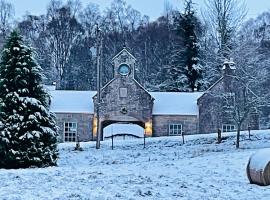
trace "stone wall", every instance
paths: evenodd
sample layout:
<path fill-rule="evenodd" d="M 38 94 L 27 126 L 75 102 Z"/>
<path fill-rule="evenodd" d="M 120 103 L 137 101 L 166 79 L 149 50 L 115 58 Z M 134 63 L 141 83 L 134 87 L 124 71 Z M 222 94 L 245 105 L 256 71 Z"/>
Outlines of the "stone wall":
<path fill-rule="evenodd" d="M 199 133 L 203 133 L 201 134 L 216 132 L 218 128 L 222 129 L 221 128 L 224 118 L 223 114 L 224 112 L 222 108 L 222 98 L 215 95 L 219 93 L 221 94 L 224 93 L 223 82 L 221 81 L 219 82 L 218 82 L 207 92 L 200 97 L 197 103 L 198 103 L 199 113 Z M 227 120 L 226 120 L 226 124 L 232 124 Z"/>
<path fill-rule="evenodd" d="M 113 58 L 114 70 L 114 78 L 103 87 L 101 91 L 100 116 L 100 120 L 103 128 L 113 123 L 120 122 L 127 122 L 137 124 L 141 126 L 141 127 L 145 127 L 145 124 L 152 121 L 153 99 L 149 93 L 134 79 L 136 59 L 124 48 L 117 56 Z M 125 74 L 119 73 L 119 67 L 124 64 L 129 66 L 129 73 Z M 94 98 L 94 102 L 95 112 L 97 109 L 97 94 Z"/>
<path fill-rule="evenodd" d="M 67 122 L 77 122 L 77 133 L 79 136 L 79 140 L 82 141 L 88 141 L 92 140 L 93 136 L 92 132 L 93 118 L 93 114 L 81 113 L 56 113 L 57 124 L 59 128 L 58 134 L 59 132 L 59 138 L 60 142 L 64 142 L 64 123 Z"/>
<path fill-rule="evenodd" d="M 239 82 L 239 80 L 230 75 L 226 75 L 227 71 L 220 80 L 219 80 L 211 87 L 198 99 L 199 115 L 199 133 L 208 133 L 217 132 L 218 128 L 222 130 L 222 125 L 234 125 L 237 129 L 236 122 L 233 118 L 235 113 L 234 109 L 240 109 L 241 114 L 243 114 L 245 105 L 244 103 L 246 98 L 253 94 L 245 90 L 242 83 Z M 255 108 L 249 108 L 253 110 L 249 113 L 244 120 L 241 127 L 241 130 L 247 130 L 249 125 L 251 126 L 251 129 L 258 130 L 259 128 L 259 116 Z"/>
<path fill-rule="evenodd" d="M 120 77 L 115 79 L 106 87 L 102 90 L 101 95 L 101 106 L 100 114 L 102 121 L 106 120 L 113 121 L 137 121 L 145 122 L 149 121 L 152 117 L 152 113 L 153 103 L 152 97 L 132 79 L 127 77 Z M 126 93 L 122 95 L 120 91 L 125 89 Z M 96 109 L 96 103 L 95 106 Z"/>
<path fill-rule="evenodd" d="M 153 115 L 153 135 L 154 137 L 163 136 L 169 136 L 169 124 L 182 124 L 182 129 L 184 132 L 184 134 L 194 134 L 198 133 L 198 117 L 195 115 L 188 116 L 182 115 Z"/>

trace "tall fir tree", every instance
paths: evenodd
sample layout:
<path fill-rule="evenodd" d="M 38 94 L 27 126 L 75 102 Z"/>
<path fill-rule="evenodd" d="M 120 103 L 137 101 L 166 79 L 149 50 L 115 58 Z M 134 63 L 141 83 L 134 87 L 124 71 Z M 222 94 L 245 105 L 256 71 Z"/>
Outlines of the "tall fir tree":
<path fill-rule="evenodd" d="M 14 31 L 8 39 L 2 54 L 2 60 L 0 66 L 0 147 L 0 168 L 25 168 L 33 166 L 38 167 L 43 167 L 56 165 L 57 157 L 57 129 L 54 115 L 49 112 L 50 98 L 42 84 L 43 77 L 40 67 L 32 56 L 32 49 L 24 45 L 21 37 Z"/>
<path fill-rule="evenodd" d="M 172 66 L 170 70 L 172 74 L 176 74 L 173 72 L 178 72 L 178 76 L 177 78 L 181 84 L 177 90 L 184 91 L 194 91 L 201 88 L 202 84 L 202 68 L 200 62 L 200 58 L 199 40 L 198 36 L 201 28 L 201 24 L 195 14 L 195 12 L 192 6 L 193 4 L 192 0 L 185 0 L 185 9 L 184 13 L 179 13 L 179 15 L 175 17 L 175 21 L 174 21 L 176 33 L 176 37 L 172 59 Z"/>

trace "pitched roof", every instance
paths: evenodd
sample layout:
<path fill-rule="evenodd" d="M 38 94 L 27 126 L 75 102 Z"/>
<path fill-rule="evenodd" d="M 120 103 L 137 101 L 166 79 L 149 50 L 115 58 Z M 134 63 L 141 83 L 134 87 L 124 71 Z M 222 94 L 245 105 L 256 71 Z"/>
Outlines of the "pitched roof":
<path fill-rule="evenodd" d="M 125 48 L 123 48 L 119 53 L 115 55 L 112 59 L 113 61 L 115 59 L 124 52 L 125 52 L 136 61 L 137 59 Z"/>
<path fill-rule="evenodd" d="M 204 93 L 197 92 L 195 93 L 171 92 L 150 92 L 150 95 L 155 99 L 154 104 L 153 111 L 153 115 L 198 115 L 197 99 Z M 55 90 L 49 90 L 52 97 L 51 111 L 57 113 L 94 113 L 94 105 L 92 97 L 96 94 L 96 91 L 77 91 Z"/>
<path fill-rule="evenodd" d="M 52 97 L 52 100 L 50 109 L 52 112 L 59 113 L 94 113 L 94 106 L 92 97 L 96 94 L 96 91 L 78 91 L 58 90 L 51 90 L 50 93 Z"/>
<path fill-rule="evenodd" d="M 198 115 L 197 99 L 204 93 L 198 92 L 191 93 L 183 92 L 150 92 L 151 95 L 155 98 L 153 111 L 153 115 Z"/>
<path fill-rule="evenodd" d="M 213 84 L 204 92 L 202 94 L 199 98 L 198 96 L 198 100 L 197 98 L 198 102 L 199 102 L 201 98 L 202 98 L 207 94 L 215 87 L 216 87 L 217 84 L 221 82 L 224 78 L 224 76 L 223 76 L 220 78 Z"/>

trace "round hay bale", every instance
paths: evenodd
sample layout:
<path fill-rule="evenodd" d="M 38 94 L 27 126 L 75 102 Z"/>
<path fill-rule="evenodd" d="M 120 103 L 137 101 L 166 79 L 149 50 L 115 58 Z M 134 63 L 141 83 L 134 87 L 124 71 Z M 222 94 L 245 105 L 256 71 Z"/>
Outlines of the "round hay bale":
<path fill-rule="evenodd" d="M 260 150 L 252 155 L 251 156 L 249 160 L 247 166 L 247 170 L 246 168 L 248 178 L 251 184 L 255 184 L 259 185 L 264 186 L 270 185 L 270 149 L 262 149 L 264 150 Z"/>

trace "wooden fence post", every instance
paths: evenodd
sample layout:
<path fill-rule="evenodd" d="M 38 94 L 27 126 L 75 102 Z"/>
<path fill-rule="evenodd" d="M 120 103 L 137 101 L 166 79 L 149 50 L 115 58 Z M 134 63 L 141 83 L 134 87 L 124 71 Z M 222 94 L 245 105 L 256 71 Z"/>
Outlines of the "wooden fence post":
<path fill-rule="evenodd" d="M 146 137 L 144 133 L 144 149 L 146 145 Z"/>
<path fill-rule="evenodd" d="M 218 135 L 217 142 L 218 144 L 221 143 L 221 129 L 218 128 L 218 132 L 217 130 Z"/>
<path fill-rule="evenodd" d="M 113 142 L 114 135 L 112 135 L 111 137 L 112 147 L 112 151 L 114 148 L 114 140 Z"/>
<path fill-rule="evenodd" d="M 182 133 L 182 141 L 184 145 L 185 143 L 184 134 L 184 130 Z"/>
<path fill-rule="evenodd" d="M 251 127 L 252 126 L 248 125 L 248 129 L 249 139 L 250 141 L 251 135 Z"/>

